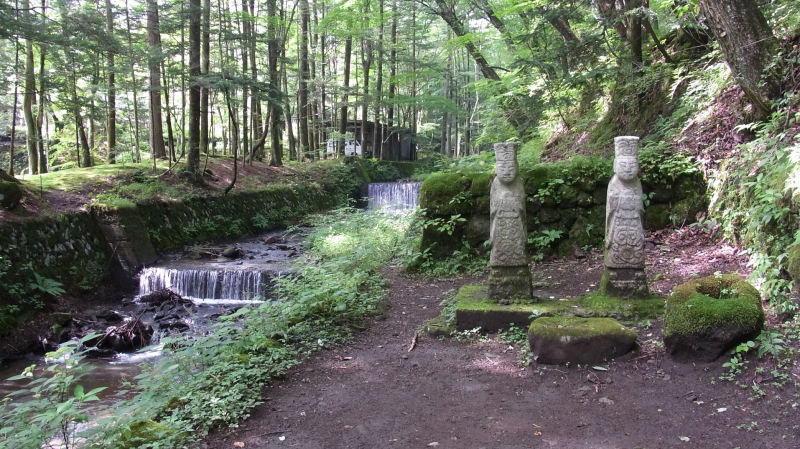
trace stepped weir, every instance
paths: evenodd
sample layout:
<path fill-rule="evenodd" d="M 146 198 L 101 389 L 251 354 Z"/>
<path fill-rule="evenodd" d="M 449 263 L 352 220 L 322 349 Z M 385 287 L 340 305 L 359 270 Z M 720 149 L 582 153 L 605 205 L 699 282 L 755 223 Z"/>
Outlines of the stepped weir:
<path fill-rule="evenodd" d="M 418 206 L 419 202 L 420 188 L 421 182 L 389 182 L 385 183 L 370 183 L 368 186 L 369 208 L 374 209 L 381 208 L 387 210 L 413 210 Z"/>

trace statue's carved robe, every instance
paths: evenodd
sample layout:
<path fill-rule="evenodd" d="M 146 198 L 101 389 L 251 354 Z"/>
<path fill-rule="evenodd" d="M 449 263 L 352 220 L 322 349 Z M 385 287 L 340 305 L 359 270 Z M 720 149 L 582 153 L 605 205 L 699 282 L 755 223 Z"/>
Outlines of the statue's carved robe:
<path fill-rule="evenodd" d="M 642 224 L 642 219 L 644 211 L 641 182 L 637 179 L 629 183 L 624 183 L 615 175 L 610 182 L 608 188 L 606 219 L 606 234 L 605 243 L 606 247 L 605 262 L 605 268 L 637 268 L 641 269 L 645 268 L 644 251 L 644 234 Z"/>
<path fill-rule="evenodd" d="M 528 256 L 526 251 L 527 235 L 525 212 L 525 195 L 523 181 L 519 177 L 507 185 L 503 184 L 497 178 L 493 181 L 490 198 L 490 240 L 492 248 L 490 259 L 490 266 L 496 267 L 505 266 L 528 266 Z"/>

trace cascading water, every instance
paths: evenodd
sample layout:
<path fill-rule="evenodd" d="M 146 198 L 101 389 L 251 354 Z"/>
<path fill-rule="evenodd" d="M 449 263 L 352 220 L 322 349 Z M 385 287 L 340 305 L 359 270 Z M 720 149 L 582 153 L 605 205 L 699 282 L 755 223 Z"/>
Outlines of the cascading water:
<path fill-rule="evenodd" d="M 409 210 L 414 209 L 418 206 L 421 182 L 393 182 L 391 183 L 370 183 L 368 187 L 369 207 L 373 209 L 381 208 L 385 210 Z"/>
<path fill-rule="evenodd" d="M 145 295 L 165 288 L 185 297 L 204 300 L 222 299 L 233 300 L 250 300 L 254 298 L 267 296 L 267 291 L 271 284 L 271 274 L 260 271 L 234 270 L 223 270 L 183 269 L 154 267 L 143 270 L 140 276 L 139 295 Z"/>

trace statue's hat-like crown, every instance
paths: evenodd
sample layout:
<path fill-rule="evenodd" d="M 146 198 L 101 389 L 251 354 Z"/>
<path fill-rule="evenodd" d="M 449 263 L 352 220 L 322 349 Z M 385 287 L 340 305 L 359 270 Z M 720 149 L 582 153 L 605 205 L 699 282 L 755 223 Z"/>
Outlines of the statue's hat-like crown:
<path fill-rule="evenodd" d="M 633 136 L 622 136 L 614 138 L 615 146 L 615 155 L 617 158 L 624 157 L 631 157 L 636 158 L 638 154 L 639 146 L 639 137 Z"/>
<path fill-rule="evenodd" d="M 512 162 L 516 160 L 515 143 L 513 142 L 504 142 L 500 143 L 494 143 L 495 157 L 496 161 L 510 161 Z"/>

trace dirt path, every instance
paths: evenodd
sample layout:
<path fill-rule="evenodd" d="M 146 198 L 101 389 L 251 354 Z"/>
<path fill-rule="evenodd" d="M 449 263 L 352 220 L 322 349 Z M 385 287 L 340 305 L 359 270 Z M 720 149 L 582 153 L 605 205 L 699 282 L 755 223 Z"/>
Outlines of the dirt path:
<path fill-rule="evenodd" d="M 521 369 L 516 362 L 518 348 L 499 342 L 496 336 L 464 342 L 420 337 L 410 352 L 415 331 L 428 319 L 437 315 L 442 297 L 463 284 L 486 281 L 482 279 L 408 279 L 389 269 L 391 309 L 346 346 L 322 351 L 296 369 L 288 379 L 266 390 L 266 400 L 240 428 L 218 431 L 200 445 L 209 448 L 296 448 L 311 449 L 360 448 L 648 448 L 800 448 L 798 389 L 771 387 L 767 374 L 757 376 L 752 367 L 739 377 L 742 385 L 713 379 L 724 372 L 721 361 L 706 365 L 680 365 L 665 359 L 656 342 L 660 334 L 659 323 L 638 328 L 642 349 L 606 366 L 607 372 L 588 367 L 531 365 Z M 668 289 L 685 275 L 678 272 L 699 267 L 699 275 L 745 267 L 731 248 L 706 242 L 684 246 L 656 239 L 648 254 L 650 277 L 662 274 L 654 289 Z M 599 281 L 600 272 L 597 252 L 585 259 L 553 262 L 539 267 L 537 272 L 550 282 L 550 289 L 565 295 L 583 291 Z M 767 395 L 754 401 L 752 385 L 760 386 Z"/>

